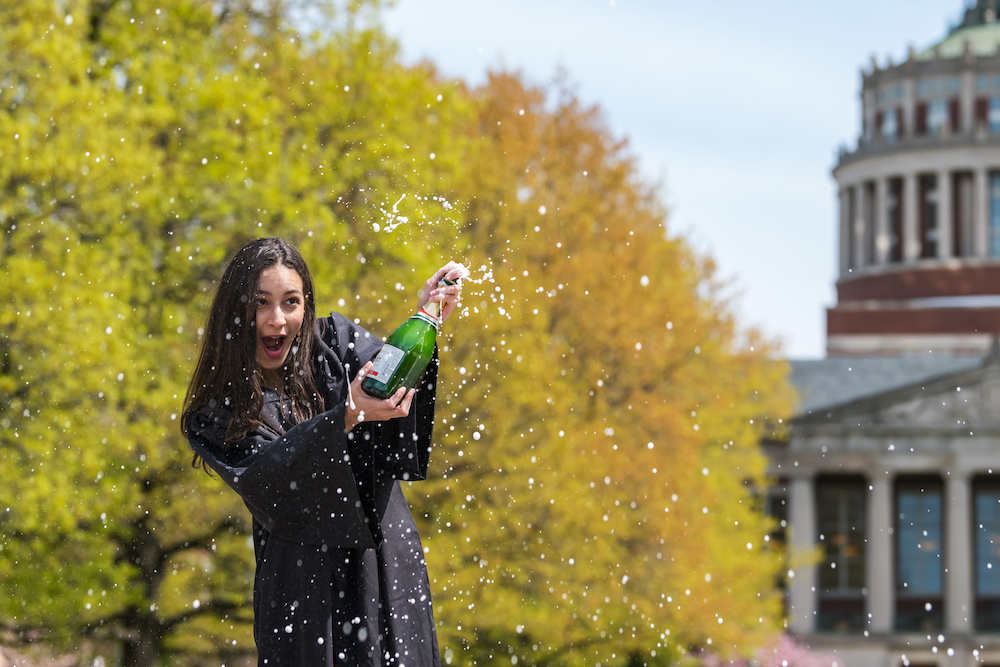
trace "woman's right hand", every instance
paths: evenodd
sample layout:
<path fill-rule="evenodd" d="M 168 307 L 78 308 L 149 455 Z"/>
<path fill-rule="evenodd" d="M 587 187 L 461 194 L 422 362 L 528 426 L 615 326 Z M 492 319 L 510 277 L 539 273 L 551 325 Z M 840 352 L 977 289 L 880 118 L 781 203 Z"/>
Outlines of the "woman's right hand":
<path fill-rule="evenodd" d="M 441 306 L 440 322 L 444 322 L 458 305 L 461 299 L 462 280 L 469 278 L 470 273 L 468 269 L 462 265 L 453 261 L 449 261 L 427 280 L 418 298 L 418 310 L 424 307 L 428 301 L 440 302 Z M 453 285 L 438 286 L 439 280 L 447 278 L 457 282 Z"/>
<path fill-rule="evenodd" d="M 345 420 L 345 433 L 350 433 L 357 424 L 366 421 L 384 421 L 408 415 L 409 411 L 416 389 L 408 390 L 404 387 L 399 388 L 394 395 L 386 399 L 379 399 L 371 396 L 362 390 L 361 384 L 374 362 L 369 361 L 360 370 L 349 386 L 348 399 L 346 403 Z"/>

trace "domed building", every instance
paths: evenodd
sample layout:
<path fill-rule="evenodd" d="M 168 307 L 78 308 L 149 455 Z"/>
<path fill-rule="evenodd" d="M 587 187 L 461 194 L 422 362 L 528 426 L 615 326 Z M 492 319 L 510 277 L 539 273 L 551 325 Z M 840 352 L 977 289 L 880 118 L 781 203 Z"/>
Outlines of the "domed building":
<path fill-rule="evenodd" d="M 764 443 L 776 484 L 769 492 L 769 505 L 789 548 L 788 631 L 815 651 L 832 655 L 840 667 L 1000 667 L 1000 342 L 1000 52 L 1000 0 L 979 0 L 941 42 L 921 51 L 911 50 L 904 62 L 880 67 L 874 62 L 862 72 L 862 133 L 854 150 L 842 152 L 833 171 L 840 197 L 838 302 L 827 310 L 827 359 L 792 362 L 792 380 L 803 399 L 784 440 Z"/>
<path fill-rule="evenodd" d="M 911 51 L 906 62 L 881 68 L 873 61 L 870 69 L 862 72 L 862 134 L 854 151 L 842 153 L 834 170 L 840 193 L 840 258 L 836 305 L 827 311 L 827 349 L 829 356 L 873 356 L 946 352 L 955 355 L 984 354 L 993 335 L 1000 333 L 1000 26 L 997 0 L 986 0 L 966 10 L 964 20 L 941 42 L 921 52 Z"/>

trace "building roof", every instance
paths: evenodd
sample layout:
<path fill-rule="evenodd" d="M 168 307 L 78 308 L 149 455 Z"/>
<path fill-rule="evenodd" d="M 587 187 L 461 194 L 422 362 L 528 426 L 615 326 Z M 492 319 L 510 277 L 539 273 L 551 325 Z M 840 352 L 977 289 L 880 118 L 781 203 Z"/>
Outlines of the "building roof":
<path fill-rule="evenodd" d="M 816 360 L 791 360 L 791 382 L 799 393 L 802 401 L 797 411 L 798 415 L 807 415 L 819 409 L 829 408 L 880 394 L 925 380 L 970 369 L 982 365 L 982 357 L 964 357 L 929 354 L 925 356 L 905 356 L 889 358 L 832 358 Z"/>
<path fill-rule="evenodd" d="M 981 57 L 996 55 L 1000 44 L 1000 22 L 994 22 L 957 29 L 941 41 L 916 54 L 916 61 L 928 61 L 936 58 L 949 59 L 962 57 L 965 53 L 965 45 L 968 41 L 972 53 Z"/>
<path fill-rule="evenodd" d="M 950 30 L 948 35 L 943 40 L 916 54 L 916 60 L 923 61 L 932 60 L 936 58 L 949 59 L 962 57 L 966 51 L 966 42 L 968 42 L 971 52 L 977 56 L 992 56 L 997 54 L 1000 43 L 1000 0 L 977 0 L 974 4 L 965 8 L 961 21 Z"/>

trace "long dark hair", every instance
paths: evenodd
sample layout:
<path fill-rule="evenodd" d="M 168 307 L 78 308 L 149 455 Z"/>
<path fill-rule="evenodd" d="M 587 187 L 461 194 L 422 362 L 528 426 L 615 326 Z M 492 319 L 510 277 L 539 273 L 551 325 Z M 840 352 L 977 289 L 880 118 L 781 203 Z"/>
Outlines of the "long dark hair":
<path fill-rule="evenodd" d="M 297 342 L 292 347 L 280 372 L 285 382 L 284 393 L 289 399 L 292 419 L 297 422 L 310 418 L 324 409 L 324 402 L 315 385 L 313 359 L 317 346 L 315 331 L 315 307 L 313 283 L 304 259 L 292 245 L 280 238 L 265 238 L 252 241 L 235 254 L 224 271 L 212 304 L 203 336 L 203 346 L 186 396 L 180 429 L 187 436 L 190 416 L 203 410 L 230 415 L 224 445 L 227 450 L 254 429 L 263 425 L 261 418 L 264 384 L 256 358 L 256 304 L 260 277 L 263 271 L 275 265 L 281 265 L 297 272 L 303 284 L 304 315 Z M 193 464 L 199 466 L 199 458 L 196 454 Z"/>

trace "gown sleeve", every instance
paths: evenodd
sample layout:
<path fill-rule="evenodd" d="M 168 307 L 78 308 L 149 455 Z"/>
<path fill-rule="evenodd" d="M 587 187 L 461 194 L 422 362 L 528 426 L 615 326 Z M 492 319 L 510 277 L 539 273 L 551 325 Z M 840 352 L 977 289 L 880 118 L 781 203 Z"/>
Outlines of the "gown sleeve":
<path fill-rule="evenodd" d="M 224 448 L 228 418 L 201 413 L 192 415 L 189 424 L 189 440 L 196 453 L 242 498 L 256 520 L 273 535 L 293 542 L 361 548 L 375 547 L 354 477 L 344 427 L 344 407 L 337 404 L 334 408 L 295 426 L 279 437 L 256 431 L 226 454 Z"/>

